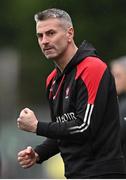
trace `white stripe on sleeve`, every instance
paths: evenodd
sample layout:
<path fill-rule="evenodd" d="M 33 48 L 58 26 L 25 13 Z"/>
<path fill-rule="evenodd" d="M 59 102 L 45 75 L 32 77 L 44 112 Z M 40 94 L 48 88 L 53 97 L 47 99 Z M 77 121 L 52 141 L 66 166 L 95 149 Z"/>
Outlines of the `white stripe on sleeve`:
<path fill-rule="evenodd" d="M 92 104 L 87 104 L 87 106 L 84 117 L 83 122 L 80 126 L 76 126 L 69 128 L 71 134 L 80 133 L 84 131 L 89 127 L 90 123 L 91 116 L 93 109 L 94 105 Z"/>

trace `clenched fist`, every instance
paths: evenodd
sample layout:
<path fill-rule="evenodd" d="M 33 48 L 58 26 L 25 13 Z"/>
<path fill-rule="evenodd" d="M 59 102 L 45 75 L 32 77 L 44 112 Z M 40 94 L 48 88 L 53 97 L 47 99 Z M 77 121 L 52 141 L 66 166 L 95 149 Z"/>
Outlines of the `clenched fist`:
<path fill-rule="evenodd" d="M 37 125 L 38 121 L 33 111 L 28 108 L 23 109 L 20 113 L 19 118 L 17 120 L 17 125 L 19 129 L 21 129 L 25 131 L 34 132 L 35 134 L 37 127 Z"/>
<path fill-rule="evenodd" d="M 26 168 L 28 168 L 32 166 L 36 163 L 37 160 L 39 160 L 38 154 L 31 148 L 33 147 L 28 146 L 27 148 L 23 150 L 18 153 L 18 158 L 17 156 L 18 161 L 21 166 L 21 167 Z"/>

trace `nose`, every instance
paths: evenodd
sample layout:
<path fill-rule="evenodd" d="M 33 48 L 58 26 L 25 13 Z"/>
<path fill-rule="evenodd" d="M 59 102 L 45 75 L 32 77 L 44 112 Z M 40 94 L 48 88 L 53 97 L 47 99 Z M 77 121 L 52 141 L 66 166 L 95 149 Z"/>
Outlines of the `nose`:
<path fill-rule="evenodd" d="M 43 35 L 43 36 L 40 41 L 42 45 L 48 44 L 49 42 L 49 41 L 46 35 Z"/>

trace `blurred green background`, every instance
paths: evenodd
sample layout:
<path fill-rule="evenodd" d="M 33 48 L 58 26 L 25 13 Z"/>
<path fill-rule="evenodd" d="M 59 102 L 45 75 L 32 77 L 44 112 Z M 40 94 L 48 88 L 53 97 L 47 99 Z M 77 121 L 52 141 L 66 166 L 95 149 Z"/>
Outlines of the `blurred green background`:
<path fill-rule="evenodd" d="M 26 106 L 32 108 L 37 113 L 42 121 L 45 117 L 49 122 L 49 112 L 45 92 L 45 81 L 47 76 L 54 67 L 53 63 L 45 59 L 45 58 L 42 54 L 37 42 L 34 18 L 34 14 L 37 12 L 45 9 L 54 7 L 64 9 L 71 15 L 75 29 L 75 43 L 79 46 L 84 39 L 90 41 L 95 47 L 104 61 L 109 64 L 111 60 L 120 56 L 125 55 L 126 49 L 126 9 L 125 11 L 126 4 L 126 0 L 97 0 L 93 1 L 85 0 L 25 0 L 5 0 L 0 2 L 0 88 L 0 143 L 0 149 L 2 162 L 0 176 L 4 178 L 56 178 L 50 175 L 46 171 L 46 165 L 39 166 L 25 171 L 20 168 L 16 160 L 17 152 L 21 149 L 30 144 L 35 146 L 44 139 L 35 135 L 19 131 L 16 126 L 16 119 L 21 109 Z M 15 167 L 12 170 L 11 164 Z M 59 178 L 63 176 L 59 174 Z"/>

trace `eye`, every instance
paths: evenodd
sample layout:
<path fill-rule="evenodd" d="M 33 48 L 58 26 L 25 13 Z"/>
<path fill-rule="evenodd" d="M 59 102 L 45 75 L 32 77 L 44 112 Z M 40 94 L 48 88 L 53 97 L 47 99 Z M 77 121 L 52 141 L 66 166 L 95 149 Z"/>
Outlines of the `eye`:
<path fill-rule="evenodd" d="M 38 33 L 36 34 L 37 38 L 42 38 L 43 36 L 43 34 L 42 33 Z"/>
<path fill-rule="evenodd" d="M 48 37 L 49 36 L 53 36 L 56 32 L 53 30 L 51 30 L 47 32 Z"/>

